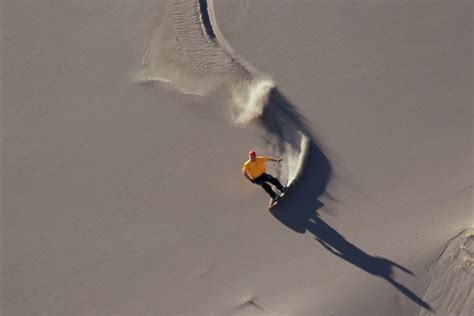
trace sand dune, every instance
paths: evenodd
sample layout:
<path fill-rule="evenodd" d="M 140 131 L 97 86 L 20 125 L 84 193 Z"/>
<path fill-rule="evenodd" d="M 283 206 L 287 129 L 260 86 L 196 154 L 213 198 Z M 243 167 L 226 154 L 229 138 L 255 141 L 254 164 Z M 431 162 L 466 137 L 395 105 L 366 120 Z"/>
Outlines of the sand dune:
<path fill-rule="evenodd" d="M 474 253 L 473 230 L 472 228 L 461 233 L 449 243 L 434 263 L 430 270 L 431 280 L 425 295 L 424 299 L 432 303 L 434 308 L 438 314 L 447 315 L 471 315 L 474 311 L 474 301 L 472 300 L 474 279 L 472 271 L 474 267 Z M 430 315 L 426 310 L 422 310 L 419 315 Z"/>
<path fill-rule="evenodd" d="M 323 1 L 17 1 L 0 1 L 2 130 L 1 233 L 1 315 L 409 315 L 471 312 L 472 281 L 458 273 L 459 259 L 469 270 L 472 262 L 461 257 L 472 238 L 451 240 L 472 225 L 472 1 L 369 2 Z M 269 165 L 269 171 L 286 182 L 296 179 L 293 189 L 273 213 L 267 210 L 268 196 L 241 176 L 241 166 L 249 149 L 285 158 L 283 165 Z M 439 284 L 462 279 L 462 286 L 446 288 Z"/>

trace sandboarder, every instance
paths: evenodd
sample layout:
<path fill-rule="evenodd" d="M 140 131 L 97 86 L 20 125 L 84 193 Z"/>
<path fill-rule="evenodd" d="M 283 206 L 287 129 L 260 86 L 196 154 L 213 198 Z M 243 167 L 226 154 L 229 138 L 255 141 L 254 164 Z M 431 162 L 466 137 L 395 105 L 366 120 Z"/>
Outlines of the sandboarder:
<path fill-rule="evenodd" d="M 271 187 L 267 182 L 273 184 L 281 193 L 285 192 L 287 188 L 282 185 L 277 178 L 275 178 L 269 174 L 265 173 L 266 169 L 265 162 L 270 161 L 276 162 L 280 163 L 283 160 L 264 156 L 257 156 L 255 151 L 249 151 L 249 160 L 246 161 L 243 166 L 243 173 L 246 178 L 253 183 L 260 185 L 271 197 L 274 204 L 278 199 L 278 195 L 273 191 Z"/>

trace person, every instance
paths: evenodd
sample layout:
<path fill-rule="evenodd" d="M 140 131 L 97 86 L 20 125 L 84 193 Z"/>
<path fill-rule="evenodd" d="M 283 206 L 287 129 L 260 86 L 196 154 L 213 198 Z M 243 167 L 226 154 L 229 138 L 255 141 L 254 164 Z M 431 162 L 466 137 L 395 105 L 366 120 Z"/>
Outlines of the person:
<path fill-rule="evenodd" d="M 243 173 L 246 178 L 253 183 L 261 186 L 270 196 L 275 203 L 279 196 L 273 191 L 271 187 L 267 182 L 273 184 L 282 194 L 287 188 L 280 183 L 278 179 L 269 174 L 266 173 L 266 169 L 265 162 L 271 161 L 280 163 L 283 159 L 277 159 L 265 156 L 257 156 L 255 151 L 251 150 L 253 151 L 249 151 L 249 160 L 246 161 L 243 166 Z"/>

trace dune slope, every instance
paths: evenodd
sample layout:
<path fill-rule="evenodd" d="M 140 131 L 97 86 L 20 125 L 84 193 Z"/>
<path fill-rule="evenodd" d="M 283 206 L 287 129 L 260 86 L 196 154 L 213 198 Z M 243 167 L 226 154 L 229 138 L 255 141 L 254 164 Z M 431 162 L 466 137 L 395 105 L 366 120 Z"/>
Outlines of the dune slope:
<path fill-rule="evenodd" d="M 8 1 L 0 1 L 2 130 L 1 219 L 1 312 L 6 315 L 44 314 L 79 315 L 266 315 L 413 315 L 439 307 L 430 294 L 430 268 L 451 238 L 472 224 L 472 2 L 460 1 L 378 2 L 290 1 L 206 1 L 211 32 L 203 23 L 203 1 Z M 283 155 L 286 165 L 269 165 L 269 172 L 286 180 L 298 177 L 298 183 L 276 211 L 269 213 L 266 193 L 243 178 L 240 170 L 249 148 L 263 154 Z M 302 133 L 310 139 L 307 159 L 300 160 Z M 295 168 L 301 160 L 305 169 Z"/>

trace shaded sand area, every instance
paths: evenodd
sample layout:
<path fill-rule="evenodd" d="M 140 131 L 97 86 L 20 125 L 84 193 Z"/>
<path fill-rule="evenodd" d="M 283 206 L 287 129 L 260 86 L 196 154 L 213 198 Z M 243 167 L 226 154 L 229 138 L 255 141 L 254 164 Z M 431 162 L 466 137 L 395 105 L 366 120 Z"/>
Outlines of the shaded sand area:
<path fill-rule="evenodd" d="M 451 238 L 464 235 L 473 222 L 472 193 L 472 1 L 261 1 L 5 1 L 0 1 L 2 141 L 1 210 L 1 314 L 12 315 L 413 315 L 472 308 L 462 300 L 440 305 L 439 298 L 453 291 L 438 284 L 451 277 L 457 262 L 443 256 L 464 243 Z M 274 212 L 267 212 L 268 196 L 241 176 L 241 166 L 249 149 L 284 157 L 284 164 L 269 169 L 285 181 L 297 180 L 294 187 Z M 461 297 L 472 295 L 472 285 L 466 277 L 463 287 L 452 292 Z M 309 146 L 300 146 L 306 136 Z"/>

